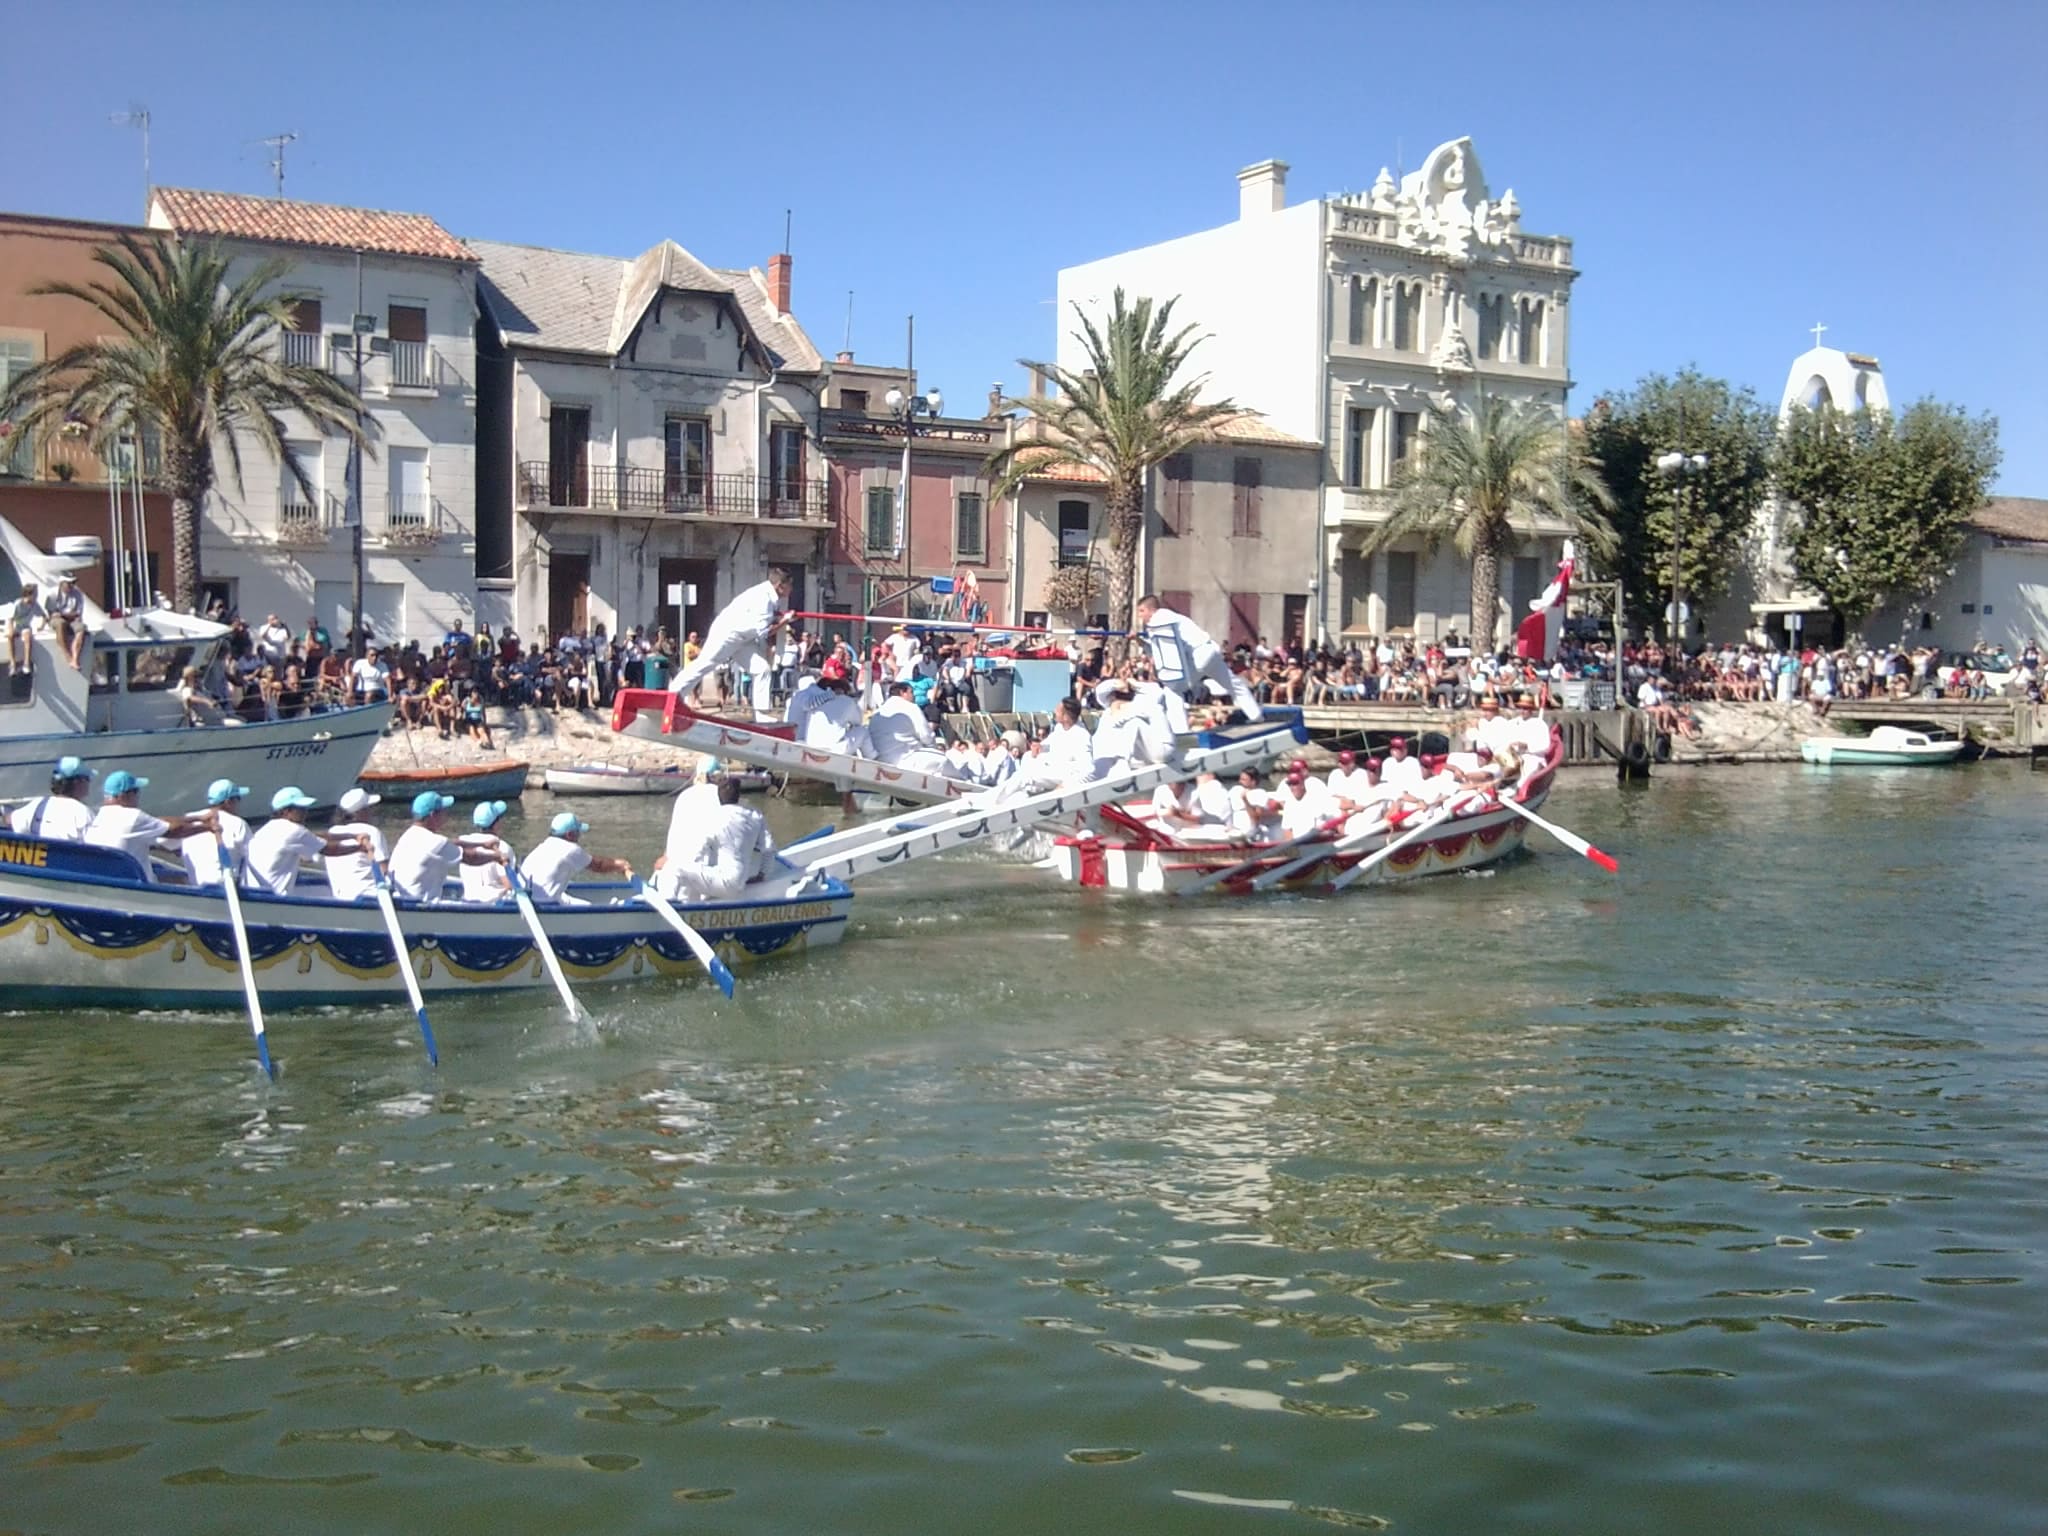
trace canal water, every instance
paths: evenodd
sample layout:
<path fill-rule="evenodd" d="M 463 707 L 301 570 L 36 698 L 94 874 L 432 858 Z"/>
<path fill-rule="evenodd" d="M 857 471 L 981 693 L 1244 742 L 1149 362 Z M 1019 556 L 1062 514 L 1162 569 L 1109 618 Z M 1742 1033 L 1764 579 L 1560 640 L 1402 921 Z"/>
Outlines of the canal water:
<path fill-rule="evenodd" d="M 2048 776 L 1993 766 L 1906 772 L 1761 768 L 1664 775 L 1644 790 L 1569 778 L 1550 809 L 1621 857 L 1618 878 L 1546 845 L 1491 873 L 1342 898 L 1157 905 L 1078 896 L 992 857 L 903 871 L 864 893 L 844 947 L 747 971 L 733 1003 L 698 985 L 591 993 L 595 1027 L 570 1027 L 546 997 L 439 1006 L 440 1071 L 429 1070 L 404 1009 L 273 1019 L 281 1080 L 263 1082 L 234 1019 L 95 1015 L 0 1019 L 0 1530 L 199 1532 L 1087 1532 L 1384 1529 L 1409 1532 L 2036 1532 L 2043 1528 L 2048 1057 L 2040 836 Z M 600 849 L 644 848 L 666 807 L 582 802 Z M 808 830 L 821 813 L 777 805 L 783 830 Z"/>

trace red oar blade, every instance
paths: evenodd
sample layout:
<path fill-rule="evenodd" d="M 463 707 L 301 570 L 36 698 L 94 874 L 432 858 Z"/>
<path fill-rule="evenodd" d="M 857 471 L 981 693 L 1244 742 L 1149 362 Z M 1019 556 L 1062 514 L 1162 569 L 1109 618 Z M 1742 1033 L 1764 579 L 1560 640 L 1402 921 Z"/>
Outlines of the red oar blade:
<path fill-rule="evenodd" d="M 1618 871 L 1618 863 L 1614 857 L 1589 844 L 1583 850 L 1587 858 L 1609 872 L 1614 873 Z"/>

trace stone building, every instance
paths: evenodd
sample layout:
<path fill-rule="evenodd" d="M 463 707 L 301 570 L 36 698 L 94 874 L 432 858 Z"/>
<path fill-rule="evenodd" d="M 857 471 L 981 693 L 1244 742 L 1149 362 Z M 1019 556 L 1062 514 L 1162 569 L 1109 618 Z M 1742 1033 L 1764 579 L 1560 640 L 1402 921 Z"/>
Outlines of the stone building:
<path fill-rule="evenodd" d="M 1398 183 L 1385 168 L 1369 192 L 1288 204 L 1285 163 L 1268 160 L 1239 172 L 1239 215 L 1232 223 L 1060 271 L 1058 285 L 1060 324 L 1068 328 L 1075 304 L 1099 319 L 1114 293 L 1177 300 L 1173 318 L 1203 333 L 1192 367 L 1208 375 L 1209 393 L 1255 406 L 1272 429 L 1319 444 L 1319 528 L 1308 565 L 1286 586 L 1308 596 L 1311 626 L 1330 637 L 1404 633 L 1426 639 L 1469 627 L 1469 567 L 1446 544 L 1433 553 L 1413 539 L 1369 557 L 1358 546 L 1391 512 L 1390 484 L 1419 439 L 1431 405 L 1472 404 L 1480 394 L 1539 403 L 1562 414 L 1569 385 L 1569 300 L 1576 273 L 1569 238 L 1524 233 L 1516 194 L 1492 198 L 1469 138 L 1442 143 Z M 1511 612 L 1539 592 L 1560 551 L 1563 525 L 1544 525 L 1513 551 L 1502 586 Z M 1062 366 L 1080 366 L 1079 344 L 1063 328 L 1057 357 Z"/>

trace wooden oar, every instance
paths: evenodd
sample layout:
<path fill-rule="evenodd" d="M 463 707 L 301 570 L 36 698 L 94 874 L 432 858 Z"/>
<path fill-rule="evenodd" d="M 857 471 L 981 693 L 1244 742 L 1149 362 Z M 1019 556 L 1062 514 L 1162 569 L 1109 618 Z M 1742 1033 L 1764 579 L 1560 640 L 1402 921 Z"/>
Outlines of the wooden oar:
<path fill-rule="evenodd" d="M 1318 845 L 1312 852 L 1277 869 L 1258 876 L 1251 882 L 1251 889 L 1258 891 L 1267 890 L 1315 864 L 1323 861 L 1365 840 L 1384 828 L 1384 821 L 1380 820 L 1325 846 Z M 1334 822 L 1325 824 L 1324 831 L 1341 826 L 1347 818 L 1339 817 Z"/>
<path fill-rule="evenodd" d="M 276 1070 L 268 1050 L 264 1020 L 257 988 L 247 931 L 232 863 L 224 842 L 216 832 L 225 901 L 237 947 L 237 954 L 247 1008 L 260 1062 L 268 1077 L 275 1080 Z"/>
<path fill-rule="evenodd" d="M 1449 818 L 1452 813 L 1448 807 L 1441 807 L 1430 812 L 1400 836 L 1389 841 L 1384 847 L 1336 877 L 1331 883 L 1331 890 L 1343 889 L 1376 867 L 1393 853 Z"/>
<path fill-rule="evenodd" d="M 734 995 L 735 981 L 730 968 L 717 955 L 709 943 L 692 926 L 687 923 L 665 897 L 643 882 L 638 889 L 639 898 L 680 935 L 708 974 L 728 999 Z"/>
<path fill-rule="evenodd" d="M 1319 825 L 1305 832 L 1272 844 L 1260 846 L 1254 854 L 1238 863 L 1210 873 L 1193 884 L 1181 889 L 1178 894 L 1184 897 L 1198 894 L 1241 875 L 1257 864 L 1296 847 L 1309 840 L 1322 837 L 1327 829 Z"/>
<path fill-rule="evenodd" d="M 563 1002 L 572 1022 L 579 1022 L 586 1016 L 570 987 L 550 939 L 546 933 L 531 897 L 529 883 L 517 863 L 507 866 L 516 902 L 551 979 Z"/>
<path fill-rule="evenodd" d="M 374 893 L 392 944 L 395 959 L 432 1065 L 438 1067 L 438 1049 L 428 1018 L 419 982 L 411 964 L 409 950 L 385 873 L 373 863 Z"/>
<path fill-rule="evenodd" d="M 1502 798 L 1499 803 L 1547 832 L 1558 841 L 1611 873 L 1617 872 L 1618 864 L 1616 859 L 1573 833 L 1549 821 L 1511 798 Z"/>

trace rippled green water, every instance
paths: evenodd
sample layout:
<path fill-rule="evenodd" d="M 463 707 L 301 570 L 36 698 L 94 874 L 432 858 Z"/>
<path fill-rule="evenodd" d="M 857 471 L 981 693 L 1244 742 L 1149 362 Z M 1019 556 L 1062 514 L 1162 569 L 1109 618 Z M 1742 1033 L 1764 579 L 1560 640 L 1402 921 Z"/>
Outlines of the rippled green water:
<path fill-rule="evenodd" d="M 1552 810 L 1623 858 L 1619 880 L 1547 848 L 1492 874 L 1349 898 L 1167 907 L 1075 898 L 1016 866 L 969 860 L 868 891 L 841 951 L 746 972 L 734 1004 L 700 987 L 592 994 L 600 1026 L 573 1030 L 542 1000 L 438 1008 L 443 1069 L 428 1070 L 406 1012 L 276 1020 L 282 1081 L 263 1084 L 231 1019 L 0 1018 L 0 1531 L 1225 1531 L 1343 1526 L 1423 1532 L 2034 1532 L 2044 1525 L 2043 1191 L 2048 1191 L 2039 835 L 2048 776 L 1988 767 L 1925 774 L 1733 769 L 1620 794 L 1605 776 L 1568 781 Z M 602 807 L 601 845 L 651 812 Z"/>

